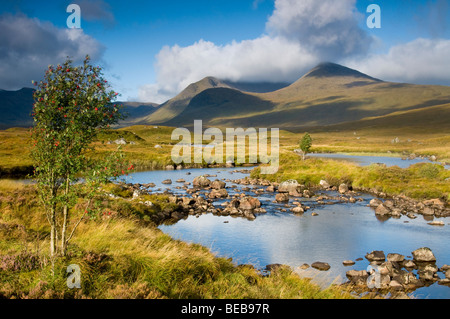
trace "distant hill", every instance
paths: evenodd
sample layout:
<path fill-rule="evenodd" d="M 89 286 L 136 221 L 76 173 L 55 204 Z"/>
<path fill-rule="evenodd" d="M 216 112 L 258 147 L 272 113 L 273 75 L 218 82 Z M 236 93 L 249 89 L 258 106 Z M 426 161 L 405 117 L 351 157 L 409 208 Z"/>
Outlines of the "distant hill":
<path fill-rule="evenodd" d="M 122 127 L 134 125 L 143 120 L 141 119 L 157 111 L 159 107 L 159 104 L 153 103 L 131 102 L 115 102 L 115 104 L 119 104 L 123 105 L 122 113 L 124 113 L 127 117 L 123 120 L 119 122 L 118 127 Z"/>
<path fill-rule="evenodd" d="M 205 126 L 226 127 L 274 127 L 296 130 L 303 127 L 316 127 L 357 121 L 371 117 L 381 117 L 396 112 L 412 110 L 450 103 L 450 87 L 444 86 L 420 85 L 386 82 L 341 65 L 330 63 L 322 63 L 307 73 L 298 80 L 290 85 L 271 92 L 257 93 L 239 91 L 222 81 L 214 79 L 214 85 L 204 85 L 212 78 L 206 78 L 190 86 L 201 87 L 203 90 L 190 90 L 189 99 L 185 99 L 182 106 L 175 108 L 166 108 L 169 103 L 176 103 L 171 100 L 166 104 L 162 104 L 158 112 L 167 114 L 165 122 L 161 117 L 157 122 L 153 116 L 156 112 L 144 120 L 149 123 L 177 126 L 193 126 L 193 119 L 202 119 Z M 179 101 L 178 95 L 175 100 Z"/>
<path fill-rule="evenodd" d="M 32 126 L 33 122 L 31 115 L 34 101 L 33 100 L 33 94 L 35 90 L 31 88 L 22 88 L 22 89 L 15 91 L 0 90 L 0 129 L 5 129 L 13 127 L 28 127 Z M 154 112 L 158 109 L 159 105 L 154 103 L 128 102 L 115 102 L 115 104 L 120 104 L 124 105 L 123 112 L 129 116 L 125 120 L 121 122 L 119 126 L 124 126 L 133 125 L 136 121 L 140 121 L 144 117 Z"/>
<path fill-rule="evenodd" d="M 12 127 L 30 127 L 33 122 L 31 115 L 33 104 L 33 95 L 34 89 L 30 88 L 22 88 L 22 89 L 15 91 L 0 90 L 0 129 L 6 129 Z"/>
<path fill-rule="evenodd" d="M 424 127 L 424 119 L 434 125 L 428 125 L 426 129 L 447 129 L 450 122 L 448 107 L 450 103 L 450 86 L 421 85 L 387 82 L 344 66 L 332 63 L 321 63 L 292 84 L 263 82 L 257 83 L 229 82 L 212 77 L 207 77 L 186 87 L 180 94 L 160 105 L 152 103 L 122 102 L 129 117 L 118 125 L 119 127 L 142 124 L 191 127 L 196 119 L 204 120 L 202 125 L 222 128 L 229 127 L 276 127 L 281 129 L 298 131 L 307 128 L 321 128 L 358 127 L 362 125 L 381 126 L 392 125 Z M 0 128 L 31 126 L 32 90 L 25 88 L 18 91 L 0 91 L 0 109 L 2 113 L 0 120 Z"/>
<path fill-rule="evenodd" d="M 188 105 L 192 99 L 192 98 L 201 93 L 205 90 L 213 88 L 231 88 L 230 86 L 219 80 L 213 77 L 207 77 L 197 82 L 189 85 L 189 86 L 176 96 L 168 101 L 162 104 L 158 110 L 152 114 L 144 118 L 142 122 L 146 123 L 159 124 L 164 123 L 170 120 L 181 113 Z"/>

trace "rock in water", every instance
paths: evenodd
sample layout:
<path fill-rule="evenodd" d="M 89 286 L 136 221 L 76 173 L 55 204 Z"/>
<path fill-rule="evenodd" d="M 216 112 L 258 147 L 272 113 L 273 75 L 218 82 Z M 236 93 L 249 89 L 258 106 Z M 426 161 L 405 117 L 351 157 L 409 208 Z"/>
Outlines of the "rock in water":
<path fill-rule="evenodd" d="M 427 247 L 422 247 L 412 252 L 413 258 L 415 261 L 420 262 L 434 262 L 437 260 L 436 259 L 431 249 Z"/>
<path fill-rule="evenodd" d="M 301 185 L 295 180 L 288 180 L 283 182 L 278 186 L 278 191 L 281 193 L 287 193 L 292 196 L 300 196 L 299 189 Z"/>
<path fill-rule="evenodd" d="M 385 261 L 385 255 L 383 251 L 373 251 L 370 253 L 366 254 L 365 258 L 366 257 L 369 261 Z"/>
<path fill-rule="evenodd" d="M 211 182 L 209 179 L 202 175 L 201 176 L 195 177 L 193 181 L 193 186 L 196 187 L 206 187 L 210 186 Z"/>
<path fill-rule="evenodd" d="M 275 200 L 278 202 L 285 202 L 289 201 L 289 194 L 287 193 L 278 193 L 277 195 L 276 193 Z"/>
<path fill-rule="evenodd" d="M 349 191 L 349 189 L 347 185 L 343 183 L 341 184 L 340 184 L 338 189 L 339 193 L 343 194 Z"/>
<path fill-rule="evenodd" d="M 330 269 L 330 265 L 328 263 L 322 262 L 315 262 L 311 264 L 311 268 L 312 267 L 321 271 L 326 271 Z"/>

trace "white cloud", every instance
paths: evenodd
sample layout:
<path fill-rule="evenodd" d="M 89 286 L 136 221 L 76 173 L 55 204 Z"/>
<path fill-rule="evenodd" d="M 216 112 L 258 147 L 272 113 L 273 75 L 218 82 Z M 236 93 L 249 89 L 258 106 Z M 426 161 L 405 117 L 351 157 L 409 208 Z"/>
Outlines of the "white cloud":
<path fill-rule="evenodd" d="M 267 24 L 267 28 L 271 34 L 285 37 L 294 41 L 298 41 L 301 45 L 320 57 L 323 60 L 338 59 L 357 54 L 365 54 L 371 43 L 371 39 L 365 31 L 359 27 L 358 20 L 364 17 L 356 12 L 355 5 L 356 0 L 342 0 L 338 1 L 332 0 L 304 0 L 300 1 L 296 0 L 279 0 L 275 2 L 275 9 L 273 13 L 269 18 Z"/>
<path fill-rule="evenodd" d="M 424 84 L 439 84 L 450 85 L 450 77 L 449 73 L 450 67 L 450 40 L 446 39 L 428 39 L 420 38 L 407 43 L 394 46 L 386 54 L 370 55 L 365 58 L 348 62 L 347 65 L 375 77 L 389 81 L 404 82 Z"/>
<path fill-rule="evenodd" d="M 293 81 L 320 62 L 329 61 L 343 64 L 384 80 L 430 84 L 450 84 L 450 77 L 447 72 L 450 68 L 450 40 L 442 39 L 419 39 L 392 47 L 387 54 L 369 54 L 369 50 L 381 45 L 380 40 L 369 35 L 360 25 L 361 19 L 365 19 L 364 15 L 358 12 L 355 5 L 356 0 L 276 0 L 274 11 L 267 21 L 266 26 L 267 33 L 257 38 L 223 45 L 201 40 L 189 46 L 181 47 L 177 45 L 163 48 L 156 57 L 156 83 L 140 86 L 138 98 L 144 101 L 163 102 L 173 97 L 191 83 L 198 81 L 204 77 L 211 76 L 234 81 Z"/>
<path fill-rule="evenodd" d="M 141 87 L 139 99 L 162 102 L 173 97 L 175 93 L 180 91 L 190 84 L 207 76 L 211 76 L 234 81 L 267 81 L 278 82 L 297 79 L 300 74 L 319 62 L 317 58 L 301 47 L 298 43 L 292 42 L 280 37 L 263 36 L 257 39 L 238 42 L 233 42 L 227 45 L 219 46 L 211 42 L 201 40 L 190 46 L 184 47 L 177 46 L 163 48 L 157 56 L 157 84 L 152 84 Z"/>
<path fill-rule="evenodd" d="M 87 53 L 95 60 L 100 58 L 104 49 L 102 45 L 97 41 L 83 32 L 82 29 L 69 29 L 65 28 L 61 29 L 48 22 L 42 22 L 35 18 L 29 18 L 24 15 L 15 15 L 5 14 L 0 17 L 0 88 L 5 89 L 13 90 L 31 86 L 31 80 L 40 80 L 49 64 L 56 64 L 64 62 L 67 56 L 70 56 L 74 62 L 82 61 Z"/>

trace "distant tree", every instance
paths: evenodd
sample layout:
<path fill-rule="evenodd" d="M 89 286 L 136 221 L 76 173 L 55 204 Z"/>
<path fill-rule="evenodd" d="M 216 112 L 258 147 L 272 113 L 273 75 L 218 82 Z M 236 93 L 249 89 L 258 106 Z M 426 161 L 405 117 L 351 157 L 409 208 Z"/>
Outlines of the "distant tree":
<path fill-rule="evenodd" d="M 68 57 L 63 65 L 49 66 L 43 81 L 35 82 L 37 89 L 34 94 L 32 139 L 33 143 L 32 156 L 35 168 L 35 177 L 39 195 L 44 205 L 47 219 L 50 225 L 50 254 L 52 258 L 57 255 L 65 255 L 67 245 L 73 235 L 75 230 L 86 215 L 90 213 L 92 201 L 101 184 L 123 173 L 123 156 L 119 151 L 106 156 L 99 161 L 88 157 L 87 152 L 93 149 L 92 144 L 98 133 L 121 119 L 120 106 L 111 104 L 118 94 L 109 89 L 107 82 L 102 76 L 101 68 L 91 65 L 89 56 L 86 57 L 82 66 L 74 66 Z M 81 196 L 85 201 L 83 210 L 76 215 L 76 222 L 71 215 L 71 210 L 79 201 Z M 83 183 L 75 183 L 81 178 Z"/>
<path fill-rule="evenodd" d="M 302 151 L 302 156 L 303 160 L 305 160 L 306 154 L 309 153 L 310 149 L 312 145 L 312 140 L 311 136 L 307 133 L 305 133 L 300 142 L 300 148 Z"/>

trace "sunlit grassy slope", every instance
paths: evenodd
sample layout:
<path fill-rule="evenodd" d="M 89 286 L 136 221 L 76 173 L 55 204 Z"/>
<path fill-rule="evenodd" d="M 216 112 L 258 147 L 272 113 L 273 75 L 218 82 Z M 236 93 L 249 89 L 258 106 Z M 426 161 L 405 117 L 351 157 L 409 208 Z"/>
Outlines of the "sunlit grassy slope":
<path fill-rule="evenodd" d="M 384 116 L 396 112 L 418 109 L 450 103 L 450 87 L 386 82 L 382 81 L 348 68 L 333 63 L 325 63 L 316 67 L 291 85 L 270 93 L 252 93 L 235 90 L 225 90 L 219 79 L 211 85 L 211 78 L 206 78 L 190 86 L 178 96 L 161 106 L 159 110 L 145 119 L 150 123 L 164 123 L 168 125 L 191 126 L 194 119 L 203 119 L 205 125 L 220 127 L 277 127 L 287 129 L 301 129 L 305 127 L 330 125 L 360 120 L 364 118 Z"/>

